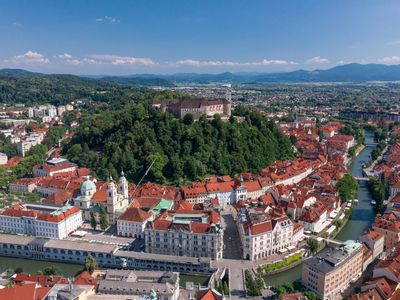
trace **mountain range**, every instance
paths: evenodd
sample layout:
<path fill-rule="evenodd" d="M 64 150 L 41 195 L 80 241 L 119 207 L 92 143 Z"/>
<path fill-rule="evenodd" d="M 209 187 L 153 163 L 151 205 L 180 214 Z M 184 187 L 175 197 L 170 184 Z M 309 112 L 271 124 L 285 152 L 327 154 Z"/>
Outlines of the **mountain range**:
<path fill-rule="evenodd" d="M 306 70 L 300 70 L 288 72 L 264 73 L 234 73 L 228 72 L 217 74 L 185 73 L 178 73 L 169 75 L 153 74 L 137 74 L 122 76 L 78 76 L 110 83 L 124 85 L 157 86 L 172 86 L 177 83 L 198 83 L 202 84 L 213 83 L 255 84 L 264 83 L 296 83 L 319 82 L 357 82 L 380 81 L 400 81 L 400 65 L 368 64 L 362 64 L 352 63 L 331 68 L 324 70 L 318 69 L 310 71 Z M 36 73 L 20 69 L 0 69 L 0 76 L 27 77 L 66 76 L 64 75 L 48 75 L 40 73 Z"/>

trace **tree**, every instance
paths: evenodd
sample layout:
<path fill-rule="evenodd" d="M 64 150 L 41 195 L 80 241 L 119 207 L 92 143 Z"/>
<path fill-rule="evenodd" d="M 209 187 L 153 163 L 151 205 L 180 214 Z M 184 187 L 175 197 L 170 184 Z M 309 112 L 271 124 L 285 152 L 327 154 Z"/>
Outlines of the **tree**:
<path fill-rule="evenodd" d="M 319 137 L 319 141 L 321 141 L 325 138 L 324 137 L 322 129 L 318 128 L 317 133 Z"/>
<path fill-rule="evenodd" d="M 297 139 L 295 135 L 290 135 L 290 140 L 292 144 L 292 145 L 296 145 L 297 143 Z"/>
<path fill-rule="evenodd" d="M 229 295 L 229 287 L 227 281 L 223 281 L 223 291 L 225 295 Z"/>
<path fill-rule="evenodd" d="M 85 263 L 84 270 L 90 273 L 91 274 L 93 273 L 97 266 L 96 260 L 90 255 L 88 256 L 87 257 Z"/>
<path fill-rule="evenodd" d="M 15 176 L 11 173 L 8 172 L 7 169 L 2 166 L 0 166 L 0 186 L 3 187 L 7 186 L 11 181 L 12 183 L 15 179 Z"/>
<path fill-rule="evenodd" d="M 371 177 L 369 181 L 369 188 L 372 196 L 375 201 L 375 203 L 374 208 L 376 213 L 383 213 L 385 209 L 384 210 L 385 190 L 385 185 L 384 178 L 383 176 L 380 178 L 375 178 Z"/>
<path fill-rule="evenodd" d="M 194 121 L 194 117 L 191 113 L 187 113 L 184 117 L 183 119 L 183 123 L 187 125 L 191 125 Z"/>
<path fill-rule="evenodd" d="M 62 273 L 60 269 L 54 266 L 48 266 L 50 267 L 46 267 L 43 269 L 38 271 L 37 273 L 40 275 L 61 275 L 61 273 Z"/>
<path fill-rule="evenodd" d="M 249 270 L 245 270 L 245 275 L 246 289 L 249 296 L 261 296 L 262 292 L 263 284 L 262 278 L 258 277 L 255 281 Z"/>
<path fill-rule="evenodd" d="M 354 177 L 348 174 L 345 174 L 343 178 L 338 181 L 337 185 L 339 192 L 340 197 L 343 203 L 344 202 L 345 202 L 356 197 L 356 194 L 358 187 L 357 181 L 354 178 Z"/>
<path fill-rule="evenodd" d="M 202 177 L 207 174 L 228 175 L 234 176 L 238 173 L 246 171 L 251 172 L 257 172 L 277 160 L 294 159 L 293 147 L 290 141 L 275 124 L 253 109 L 244 107 L 236 109 L 244 118 L 243 122 L 223 122 L 219 116 L 215 116 L 214 120 L 209 120 L 205 117 L 200 117 L 198 122 L 188 122 L 175 117 L 171 114 L 154 109 L 147 109 L 141 104 L 130 104 L 119 108 L 114 108 L 89 114 L 84 112 L 79 120 L 80 125 L 71 142 L 64 147 L 64 152 L 69 160 L 89 168 L 102 179 L 112 174 L 123 168 L 129 181 L 139 181 L 154 160 L 153 166 L 146 176 L 146 180 L 162 183 L 172 183 L 179 184 L 188 180 L 192 181 Z"/>
<path fill-rule="evenodd" d="M 318 299 L 316 294 L 313 292 L 308 290 L 304 292 L 304 294 L 308 299 L 312 300 L 316 300 Z"/>
<path fill-rule="evenodd" d="M 45 141 L 44 141 L 48 148 L 50 148 L 57 144 L 58 142 L 62 137 L 65 132 L 65 128 L 64 127 L 54 126 L 52 127 L 50 127 L 46 135 Z"/>
<path fill-rule="evenodd" d="M 280 297 L 284 295 L 285 293 L 286 295 L 286 290 L 284 286 L 277 286 L 276 288 L 275 286 L 275 291 L 278 295 Z"/>
<path fill-rule="evenodd" d="M 350 147 L 348 151 L 348 153 L 351 158 L 354 158 L 356 153 L 356 147 L 354 146 L 352 147 Z"/>
<path fill-rule="evenodd" d="M 12 143 L 10 137 L 8 137 L 0 136 L 0 152 L 4 153 L 9 157 L 16 156 L 18 153 L 17 149 L 17 145 L 16 143 Z"/>
<path fill-rule="evenodd" d="M 4 286 L 7 288 L 11 288 L 13 285 L 13 280 L 9 279 L 5 281 Z"/>
<path fill-rule="evenodd" d="M 96 230 L 97 225 L 97 221 L 96 219 L 93 211 L 90 211 L 90 220 L 91 228 L 92 226 L 93 230 Z"/>
<path fill-rule="evenodd" d="M 13 269 L 11 268 L 7 268 L 5 271 L 6 274 L 9 275 L 13 275 L 15 273 Z"/>
<path fill-rule="evenodd" d="M 26 201 L 34 202 L 38 202 L 40 201 L 40 197 L 38 193 L 27 193 L 25 196 Z"/>
<path fill-rule="evenodd" d="M 163 170 L 166 164 L 165 159 L 165 157 L 160 153 L 156 152 L 151 154 L 147 157 L 148 167 L 152 166 L 149 172 L 156 181 L 162 181 L 164 177 L 163 172 Z"/>
<path fill-rule="evenodd" d="M 100 217 L 100 227 L 102 230 L 106 230 L 108 228 L 109 224 L 107 215 L 104 207 L 103 204 L 100 203 L 99 211 Z"/>
<path fill-rule="evenodd" d="M 339 228 L 343 225 L 342 224 L 341 220 L 338 219 L 334 221 L 333 224 L 334 226 L 335 224 L 336 228 L 340 229 Z"/>
<path fill-rule="evenodd" d="M 318 241 L 312 238 L 309 238 L 307 242 L 308 245 L 312 254 L 314 254 L 318 251 L 319 245 Z"/>
<path fill-rule="evenodd" d="M 34 146 L 28 151 L 27 156 L 36 156 L 38 159 L 43 161 L 44 160 L 47 158 L 47 153 L 48 149 L 45 145 L 41 144 L 39 144 Z"/>

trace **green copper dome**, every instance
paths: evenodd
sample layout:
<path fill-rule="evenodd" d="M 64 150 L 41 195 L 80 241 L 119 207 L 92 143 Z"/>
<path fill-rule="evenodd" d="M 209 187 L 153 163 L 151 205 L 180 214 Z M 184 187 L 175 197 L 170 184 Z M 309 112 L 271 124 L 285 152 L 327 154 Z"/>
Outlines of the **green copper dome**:
<path fill-rule="evenodd" d="M 96 186 L 94 182 L 90 180 L 89 176 L 87 176 L 86 179 L 81 185 L 80 189 L 82 194 L 85 192 L 83 191 L 89 191 L 96 190 Z"/>

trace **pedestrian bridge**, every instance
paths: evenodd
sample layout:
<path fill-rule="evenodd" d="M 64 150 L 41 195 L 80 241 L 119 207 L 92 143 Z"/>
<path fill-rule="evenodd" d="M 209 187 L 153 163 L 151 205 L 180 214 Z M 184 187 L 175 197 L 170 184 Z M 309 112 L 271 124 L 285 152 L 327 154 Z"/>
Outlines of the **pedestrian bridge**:
<path fill-rule="evenodd" d="M 343 245 L 344 243 L 345 242 L 329 238 L 323 238 L 327 243 L 331 243 L 339 245 Z"/>
<path fill-rule="evenodd" d="M 367 177 L 363 177 L 355 176 L 354 178 L 358 181 L 369 181 L 369 178 Z"/>
<path fill-rule="evenodd" d="M 330 238 L 325 238 L 321 236 L 311 236 L 315 239 L 320 241 L 323 240 L 324 240 L 328 243 L 330 243 L 338 245 L 343 245 L 344 243 L 343 241 L 337 240 Z"/>

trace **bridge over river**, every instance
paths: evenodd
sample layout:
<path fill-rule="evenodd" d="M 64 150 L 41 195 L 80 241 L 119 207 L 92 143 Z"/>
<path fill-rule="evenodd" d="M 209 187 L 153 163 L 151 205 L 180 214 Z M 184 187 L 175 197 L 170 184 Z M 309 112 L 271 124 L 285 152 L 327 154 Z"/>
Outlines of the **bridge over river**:
<path fill-rule="evenodd" d="M 358 176 L 354 176 L 355 179 L 360 182 L 360 181 L 364 181 L 368 182 L 369 180 L 369 178 L 367 177 Z"/>

